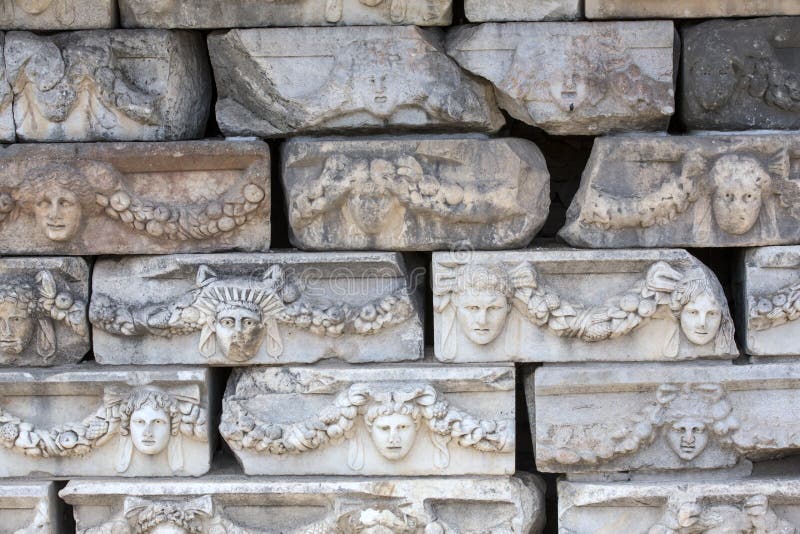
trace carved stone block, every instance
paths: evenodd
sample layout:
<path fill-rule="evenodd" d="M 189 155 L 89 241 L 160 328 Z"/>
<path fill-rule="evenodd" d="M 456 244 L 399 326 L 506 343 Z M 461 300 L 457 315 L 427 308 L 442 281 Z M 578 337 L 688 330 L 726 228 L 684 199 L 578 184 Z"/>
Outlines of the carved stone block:
<path fill-rule="evenodd" d="M 371 25 L 389 25 L 446 26 L 452 23 L 452 0 L 293 0 L 277 2 L 255 2 L 251 0 L 225 0 L 224 5 L 214 0 L 119 0 L 123 27 L 164 28 L 233 28 L 279 26 Z"/>
<path fill-rule="evenodd" d="M 706 482 L 676 483 L 665 482 L 651 483 L 578 483 L 564 480 L 558 482 L 559 530 L 560 534 L 574 534 L 588 532 L 623 532 L 631 534 L 734 533 L 763 534 L 793 534 L 800 531 L 800 480 L 783 478 L 733 481 L 718 483 Z"/>
<path fill-rule="evenodd" d="M 609 137 L 596 140 L 580 186 L 567 213 L 567 222 L 558 235 L 573 246 L 618 248 L 627 247 L 735 247 L 798 243 L 800 238 L 800 135 L 795 134 L 664 136 Z"/>
<path fill-rule="evenodd" d="M 89 295 L 89 267 L 82 258 L 0 258 L 0 366 L 46 366 L 76 363 L 90 350 L 89 327 L 87 319 L 87 310 Z"/>
<path fill-rule="evenodd" d="M 406 27 L 288 28 L 234 30 L 208 36 L 208 44 L 219 96 L 216 106 L 216 118 L 225 135 L 253 135 L 261 137 L 281 137 L 302 133 L 378 132 L 386 129 L 418 131 L 422 130 L 497 131 L 505 122 L 496 105 L 490 84 L 464 73 L 445 53 L 439 30 Z"/>
<path fill-rule="evenodd" d="M 0 150 L 0 248 L 5 252 L 24 254 L 145 254 L 233 250 L 266 251 L 270 241 L 270 159 L 268 146 L 260 141 L 231 141 L 209 140 L 165 143 L 28 144 L 14 144 Z"/>
<path fill-rule="evenodd" d="M 0 32 L 0 142 L 13 142 L 15 139 L 15 129 L 13 117 L 13 95 L 7 79 L 6 73 L 4 53 L 5 33 Z"/>
<path fill-rule="evenodd" d="M 0 477 L 37 476 L 67 477 L 76 476 L 111 476 L 134 477 L 163 476 L 200 476 L 209 470 L 214 443 L 210 443 L 208 412 L 210 397 L 210 373 L 208 369 L 175 367 L 169 368 L 127 367 L 110 369 L 91 364 L 83 364 L 79 366 L 21 371 L 0 370 Z"/>
<path fill-rule="evenodd" d="M 5 42 L 5 59 L 6 73 L 14 95 L 14 118 L 17 136 L 23 141 L 152 141 L 194 139 L 204 135 L 211 99 L 211 78 L 205 49 L 200 33 L 156 30 L 95 30 L 82 32 L 67 32 L 44 36 L 26 32 L 8 32 Z"/>
<path fill-rule="evenodd" d="M 646 22 L 570 22 L 488 24 L 458 27 L 448 34 L 447 51 L 463 68 L 490 81 L 494 86 L 498 104 L 513 117 L 556 135 L 594 135 L 618 131 L 665 130 L 674 109 L 674 76 L 677 71 L 674 28 L 671 21 L 650 21 Z"/>
<path fill-rule="evenodd" d="M 780 129 L 800 129 L 800 20 L 796 17 L 774 17 L 739 21 L 717 20 L 686 27 L 682 31 L 681 119 L 688 128 L 713 130 Z M 793 2 L 796 13 L 800 15 L 800 4 Z"/>
<path fill-rule="evenodd" d="M 800 452 L 800 366 L 776 363 L 767 365 L 686 365 L 644 364 L 597 367 L 581 366 L 541 367 L 525 381 L 526 396 L 534 399 L 535 415 L 531 417 L 536 451 L 536 464 L 539 471 L 564 473 L 693 470 L 728 468 L 739 464 L 748 470 L 748 460 L 762 460 Z"/>
<path fill-rule="evenodd" d="M 412 366 L 305 367 L 255 368 L 234 371 L 225 392 L 220 431 L 248 475 L 417 475 L 513 474 L 515 465 L 515 375 L 513 365 L 457 367 L 434 364 L 419 364 Z"/>
<path fill-rule="evenodd" d="M 409 271 L 400 255 L 388 253 L 345 253 L 335 254 L 289 252 L 265 254 L 190 255 L 104 259 L 95 263 L 90 318 L 93 328 L 93 346 L 96 360 L 105 364 L 164 364 L 235 365 L 309 363 L 325 358 L 339 358 L 353 363 L 421 359 L 423 338 L 421 292 L 424 285 L 424 269 Z"/>
<path fill-rule="evenodd" d="M 2 527 L 2 532 L 10 534 L 58 534 L 62 532 L 58 501 L 55 485 L 51 482 L 19 482 L 5 481 L 0 484 L 0 523 Z"/>
<path fill-rule="evenodd" d="M 59 495 L 73 507 L 78 531 L 87 534 L 101 534 L 111 532 L 189 532 L 207 534 L 264 534 L 280 532 L 286 534 L 331 533 L 468 533 L 477 532 L 540 533 L 544 522 L 543 485 L 538 477 L 525 473 L 512 477 L 466 478 L 385 478 L 293 479 L 243 478 L 239 476 L 217 476 L 196 480 L 150 480 L 144 481 L 72 480 Z"/>
<path fill-rule="evenodd" d="M 69 30 L 114 28 L 117 22 L 116 7 L 116 0 L 4 0 L 0 6 L 0 29 L 17 30 Z"/>
<path fill-rule="evenodd" d="M 729 358 L 737 354 L 733 336 L 733 324 L 723 290 L 712 272 L 684 250 L 637 250 L 595 251 L 553 248 L 513 252 L 433 253 L 432 280 L 434 296 L 434 343 L 436 358 L 450 362 L 544 361 L 555 362 L 602 361 L 670 361 L 700 358 Z"/>
<path fill-rule="evenodd" d="M 582 0 L 495 0 L 491 1 L 479 0 L 464 0 L 464 9 L 466 17 L 470 22 L 509 21 L 515 21 L 572 20 L 580 17 L 582 10 Z"/>
<path fill-rule="evenodd" d="M 374 140 L 292 140 L 284 145 L 282 177 L 288 200 L 292 242 L 299 248 L 317 250 L 350 250 L 354 249 L 423 250 L 448 249 L 465 243 L 476 249 L 518 248 L 527 245 L 544 223 L 549 209 L 549 174 L 541 151 L 532 143 L 522 139 L 450 138 L 415 137 Z"/>
<path fill-rule="evenodd" d="M 740 327 L 743 331 L 744 349 L 749 355 L 770 357 L 777 356 L 800 356 L 800 246 L 755 248 L 747 250 L 744 255 L 739 288 Z"/>

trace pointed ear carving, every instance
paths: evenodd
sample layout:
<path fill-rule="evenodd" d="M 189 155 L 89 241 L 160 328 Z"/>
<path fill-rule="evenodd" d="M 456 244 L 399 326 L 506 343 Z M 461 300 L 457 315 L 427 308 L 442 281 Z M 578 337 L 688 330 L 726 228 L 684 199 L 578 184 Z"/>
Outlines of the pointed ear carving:
<path fill-rule="evenodd" d="M 276 359 L 283 353 L 283 344 L 276 319 L 272 318 L 266 321 L 266 348 L 268 355 Z"/>
<path fill-rule="evenodd" d="M 182 435 L 179 433 L 176 435 L 171 437 L 168 444 L 168 463 L 173 473 L 178 473 L 184 470 L 183 442 Z"/>
<path fill-rule="evenodd" d="M 130 436 L 120 436 L 118 447 L 118 456 L 116 464 L 116 471 L 119 473 L 123 473 L 127 471 L 131 463 L 133 452 L 133 443 Z"/>
<path fill-rule="evenodd" d="M 199 265 L 195 281 L 197 286 L 202 287 L 211 283 L 217 280 L 218 276 L 211 268 L 206 265 Z"/>
<path fill-rule="evenodd" d="M 199 346 L 199 350 L 202 355 L 207 358 L 210 358 L 214 356 L 216 352 L 216 347 L 215 332 L 213 328 L 206 323 L 201 330 Z"/>

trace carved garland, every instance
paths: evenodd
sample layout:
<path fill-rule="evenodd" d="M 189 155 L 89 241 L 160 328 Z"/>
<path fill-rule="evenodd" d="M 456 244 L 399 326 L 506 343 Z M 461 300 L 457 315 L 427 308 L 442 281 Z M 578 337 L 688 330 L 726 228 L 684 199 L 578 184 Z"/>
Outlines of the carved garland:
<path fill-rule="evenodd" d="M 707 502 L 686 501 L 670 504 L 660 520 L 648 530 L 648 534 L 681 534 L 689 529 L 693 532 L 747 532 L 751 534 L 794 534 L 798 531 L 791 522 L 778 516 L 769 504 L 769 498 L 761 493 L 748 498 L 741 503 L 727 503 L 711 504 Z"/>
<path fill-rule="evenodd" d="M 756 331 L 766 330 L 796 320 L 800 317 L 800 282 L 783 288 L 771 294 L 755 298 L 749 310 L 749 327 Z"/>

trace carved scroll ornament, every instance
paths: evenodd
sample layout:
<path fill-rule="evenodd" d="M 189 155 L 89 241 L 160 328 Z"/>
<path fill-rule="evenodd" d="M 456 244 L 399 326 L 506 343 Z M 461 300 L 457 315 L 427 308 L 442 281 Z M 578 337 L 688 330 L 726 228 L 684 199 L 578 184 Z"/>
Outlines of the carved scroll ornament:
<path fill-rule="evenodd" d="M 766 330 L 796 320 L 800 317 L 800 281 L 780 289 L 772 294 L 754 297 L 754 302 L 749 311 L 749 327 L 757 331 Z"/>

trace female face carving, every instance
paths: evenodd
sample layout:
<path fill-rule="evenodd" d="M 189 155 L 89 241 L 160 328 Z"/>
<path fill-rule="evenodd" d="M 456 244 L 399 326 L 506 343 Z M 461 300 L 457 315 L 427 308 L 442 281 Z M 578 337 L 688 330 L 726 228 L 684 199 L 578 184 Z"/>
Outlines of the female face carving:
<path fill-rule="evenodd" d="M 136 449 L 144 454 L 151 455 L 159 454 L 166 449 L 171 435 L 171 423 L 169 415 L 163 410 L 154 407 L 146 404 L 133 412 L 130 419 L 130 430 L 132 442 Z"/>
<path fill-rule="evenodd" d="M 373 442 L 380 453 L 387 459 L 394 461 L 403 459 L 410 451 L 415 441 L 417 433 L 417 426 L 414 420 L 410 415 L 401 414 L 379 415 L 372 423 L 370 434 Z"/>
<path fill-rule="evenodd" d="M 9 354 L 19 354 L 23 352 L 30 342 L 32 338 L 36 328 L 34 320 L 29 317 L 26 310 L 22 310 L 18 307 L 16 302 L 0 301 L 0 351 Z"/>
<path fill-rule="evenodd" d="M 507 298 L 504 294 L 491 290 L 477 290 L 467 289 L 455 297 L 456 314 L 457 320 L 464 334 L 473 342 L 480 345 L 487 345 L 496 339 L 503 330 L 510 309 L 510 305 Z"/>
<path fill-rule="evenodd" d="M 695 345 L 705 345 L 714 340 L 719 330 L 722 319 L 722 310 L 721 306 L 715 297 L 707 291 L 703 291 L 687 303 L 683 308 L 680 315 L 680 321 L 681 327 L 688 340 Z"/>
<path fill-rule="evenodd" d="M 266 326 L 262 323 L 261 314 L 254 310 L 237 306 L 226 306 L 216 315 L 216 336 L 223 354 L 228 358 L 235 361 L 245 361 L 251 359 L 257 354 L 266 334 Z"/>
<path fill-rule="evenodd" d="M 170 523 L 163 523 L 156 526 L 151 530 L 150 529 L 150 534 L 188 534 L 187 530 L 177 525 Z"/>
<path fill-rule="evenodd" d="M 36 222 L 48 239 L 59 242 L 71 239 L 77 232 L 80 226 L 82 211 L 77 196 L 70 191 L 58 185 L 38 194 L 34 207 L 34 213 Z"/>
<path fill-rule="evenodd" d="M 694 459 L 704 450 L 708 443 L 709 439 L 708 432 L 706 424 L 698 419 L 690 417 L 685 417 L 676 421 L 666 428 L 666 439 L 671 449 L 682 459 L 686 461 L 690 461 Z"/>
<path fill-rule="evenodd" d="M 723 231 L 735 235 L 741 235 L 749 231 L 756 223 L 760 213 L 762 202 L 762 185 L 769 178 L 757 162 L 748 158 L 723 158 L 717 162 L 712 170 L 712 174 L 716 189 L 713 196 L 712 202 L 715 219 L 718 225 Z"/>

